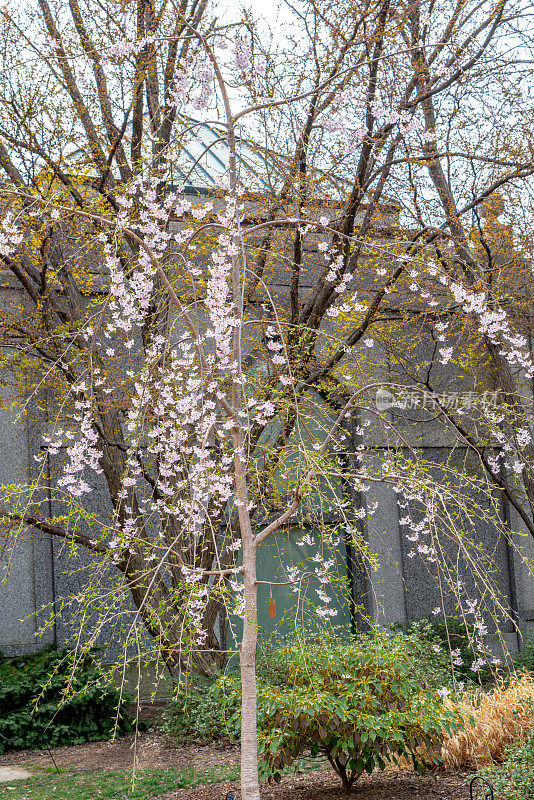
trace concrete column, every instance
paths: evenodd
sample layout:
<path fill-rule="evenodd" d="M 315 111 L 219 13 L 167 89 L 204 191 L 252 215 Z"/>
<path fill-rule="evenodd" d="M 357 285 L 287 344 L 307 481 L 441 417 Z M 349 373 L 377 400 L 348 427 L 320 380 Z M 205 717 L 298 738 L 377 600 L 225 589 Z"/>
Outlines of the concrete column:
<path fill-rule="evenodd" d="M 379 566 L 378 571 L 369 570 L 373 616 L 378 624 L 386 626 L 396 623 L 403 623 L 407 622 L 406 603 L 402 562 L 402 547 L 398 522 L 398 512 L 396 495 L 390 487 L 383 484 L 373 483 L 369 491 L 365 493 L 365 501 L 369 509 L 377 502 L 377 509 L 367 521 L 368 539 L 370 552 L 376 556 Z M 375 455 L 376 463 L 373 468 L 380 464 L 381 458 Z"/>
<path fill-rule="evenodd" d="M 36 650 L 53 640 L 53 630 L 41 638 L 36 636 L 37 629 L 45 618 L 35 614 L 39 609 L 53 600 L 53 570 L 51 558 L 51 546 L 48 536 L 26 528 L 19 535 L 19 543 L 10 559 L 8 551 L 0 560 L 0 650 L 10 656 Z M 18 389 L 13 379 L 8 384 L 9 376 L 4 376 L 5 383 L 0 391 L 2 402 L 0 409 L 0 485 L 20 484 L 30 481 L 33 468 L 31 462 L 32 452 L 27 417 L 18 417 L 20 406 L 15 402 L 18 398 Z"/>

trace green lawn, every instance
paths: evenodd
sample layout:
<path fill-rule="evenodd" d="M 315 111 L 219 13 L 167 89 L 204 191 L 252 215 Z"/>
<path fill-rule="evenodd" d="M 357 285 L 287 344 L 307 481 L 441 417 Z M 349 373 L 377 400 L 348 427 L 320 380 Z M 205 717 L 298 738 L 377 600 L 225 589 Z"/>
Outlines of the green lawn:
<path fill-rule="evenodd" d="M 42 772 L 26 780 L 19 780 L 0 784 L 0 800 L 80 800 L 150 800 L 173 790 L 205 783 L 215 783 L 227 780 L 237 780 L 239 776 L 239 765 L 233 765 L 198 769 L 193 768 L 181 771 L 173 768 L 145 769 L 136 771 L 135 782 L 132 787 L 132 770 L 110 771 L 94 771 L 74 774 L 67 772 L 56 773 Z"/>

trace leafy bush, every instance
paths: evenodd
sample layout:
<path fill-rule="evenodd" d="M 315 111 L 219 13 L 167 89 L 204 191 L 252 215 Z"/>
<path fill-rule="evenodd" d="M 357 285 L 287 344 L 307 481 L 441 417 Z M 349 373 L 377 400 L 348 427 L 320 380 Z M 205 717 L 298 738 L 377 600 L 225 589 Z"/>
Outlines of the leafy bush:
<path fill-rule="evenodd" d="M 238 739 L 239 701 L 235 695 L 227 695 L 218 684 L 216 679 L 194 673 L 189 675 L 182 685 L 178 694 L 169 705 L 166 716 L 166 729 L 170 735 L 182 741 L 194 741 L 200 743 L 209 743 L 213 741 L 232 743 Z"/>
<path fill-rule="evenodd" d="M 507 747 L 502 762 L 498 764 L 494 763 L 481 770 L 481 774 L 493 784 L 497 796 L 502 796 L 510 800 L 531 800 L 534 796 L 534 734 L 531 733 L 527 738 L 517 740 Z"/>
<path fill-rule="evenodd" d="M 406 626 L 395 626 L 394 631 L 396 636 L 402 637 L 413 664 L 413 668 L 417 670 L 418 675 L 423 687 L 437 692 L 442 687 L 453 688 L 453 676 L 451 666 L 450 652 L 434 629 L 431 623 L 426 620 L 418 620 Z"/>
<path fill-rule="evenodd" d="M 348 791 L 363 771 L 371 772 L 403 757 L 409 757 L 417 769 L 423 770 L 440 762 L 439 756 L 426 757 L 423 753 L 434 748 L 445 732 L 453 733 L 459 723 L 458 716 L 441 702 L 436 693 L 424 688 L 413 662 L 413 651 L 405 636 L 377 634 L 361 636 L 351 644 L 340 644 L 328 636 L 316 641 L 295 642 L 271 651 L 271 658 L 276 667 L 285 672 L 285 685 L 274 685 L 258 677 L 258 718 L 262 776 L 279 781 L 283 770 L 309 750 L 312 756 L 325 755 Z M 230 674 L 219 681 L 229 693 L 239 693 L 239 680 Z"/>
<path fill-rule="evenodd" d="M 534 638 L 530 638 L 524 641 L 523 646 L 516 658 L 516 663 L 518 667 L 528 670 L 530 672 L 534 672 Z"/>
<path fill-rule="evenodd" d="M 240 715 L 241 703 L 239 683 L 239 674 L 235 662 L 229 667 L 232 678 L 229 682 L 222 675 L 210 677 L 195 673 L 189 674 L 180 686 L 177 696 L 170 702 L 166 712 L 165 725 L 168 734 L 179 741 L 193 741 L 199 743 L 209 743 L 214 741 L 230 744 L 240 740 Z M 256 664 L 256 671 L 262 681 L 272 686 L 284 686 L 286 682 L 285 670 L 276 664 L 271 657 L 272 645 L 264 642 L 258 649 Z"/>
<path fill-rule="evenodd" d="M 118 690 L 108 682 L 93 655 L 85 655 L 72 672 L 72 656 L 65 650 L 46 649 L 35 654 L 9 659 L 0 654 L 0 754 L 7 748 L 19 748 L 38 749 L 47 746 L 57 746 L 107 738 L 112 734 L 116 721 L 118 733 L 130 731 L 132 727 L 125 710 L 128 698 L 121 698 Z"/>
<path fill-rule="evenodd" d="M 474 630 L 463 621 L 455 618 L 448 618 L 447 623 L 426 618 L 410 622 L 408 625 L 395 626 L 397 630 L 401 630 L 408 636 L 419 638 L 422 643 L 427 643 L 426 654 L 422 653 L 423 661 L 419 664 L 425 676 L 432 682 L 447 685 L 452 682 L 451 652 L 453 653 L 454 675 L 457 682 L 466 682 L 479 684 L 487 675 L 487 670 L 472 671 L 471 666 L 475 658 L 471 643 L 474 636 Z"/>

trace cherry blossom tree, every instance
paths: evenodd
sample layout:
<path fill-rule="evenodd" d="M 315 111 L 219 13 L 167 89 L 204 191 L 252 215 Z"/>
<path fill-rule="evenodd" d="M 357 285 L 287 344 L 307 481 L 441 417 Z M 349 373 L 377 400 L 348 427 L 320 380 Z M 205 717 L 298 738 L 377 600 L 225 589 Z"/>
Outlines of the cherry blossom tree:
<path fill-rule="evenodd" d="M 92 553 L 124 576 L 118 589 L 92 583 L 90 601 L 104 604 L 102 620 L 126 614 L 130 641 L 144 625 L 171 671 L 191 665 L 207 670 L 225 659 L 221 609 L 243 621 L 239 649 L 242 690 L 242 798 L 258 800 L 255 659 L 257 640 L 257 551 L 275 532 L 310 517 L 321 527 L 324 491 L 347 479 L 363 493 L 373 481 L 391 484 L 406 512 L 405 526 L 420 555 L 434 564 L 440 557 L 437 527 L 458 538 L 449 508 L 454 503 L 478 516 L 485 514 L 469 497 L 468 487 L 486 488 L 476 477 L 454 474 L 454 486 L 434 479 L 416 457 L 402 458 L 394 447 L 378 468 L 365 460 L 365 425 L 357 428 L 357 445 L 347 445 L 347 423 L 356 411 L 369 413 L 396 444 L 407 445 L 402 432 L 370 402 L 378 388 L 399 391 L 392 381 L 373 378 L 376 332 L 393 293 L 413 294 L 441 337 L 436 359 L 444 363 L 454 355 L 445 333 L 452 304 L 457 317 L 472 320 L 491 358 L 506 402 L 523 420 L 517 444 L 531 464 L 529 422 L 514 373 L 534 374 L 527 343 L 515 330 L 515 320 L 478 284 L 483 268 L 462 218 L 503 186 L 527 193 L 532 160 L 495 157 L 465 203 L 441 161 L 456 158 L 450 147 L 457 96 L 490 103 L 479 91 L 482 80 L 502 75 L 503 65 L 521 61 L 524 46 L 510 47 L 512 29 L 523 9 L 510 3 L 393 3 L 386 0 L 339 4 L 300 2 L 284 33 L 274 40 L 246 14 L 237 25 L 218 22 L 206 3 L 127 3 L 112 12 L 96 3 L 53 6 L 42 0 L 19 11 L 4 9 L 0 142 L 4 212 L 0 258 L 24 292 L 25 305 L 4 315 L 3 331 L 10 344 L 18 336 L 11 367 L 25 367 L 32 399 L 45 389 L 53 394 L 54 419 L 44 435 L 44 461 L 33 485 L 7 489 L 2 514 L 13 545 L 28 525 Z M 205 156 L 223 144 L 227 159 L 219 191 L 193 202 L 183 191 Z M 317 615 L 324 620 L 332 614 L 328 586 L 333 564 L 322 545 L 333 534 L 324 528 L 310 574 L 318 581 Z M 189 168 L 184 168 L 184 152 L 206 122 L 217 135 Z M 106 482 L 110 512 L 96 518 L 88 504 L 96 479 Z M 392 195 L 417 226 L 402 237 L 392 215 Z M 339 524 L 358 542 L 357 518 L 339 501 Z M 466 545 L 463 551 L 482 585 L 491 589 L 491 579 Z M 53 492 L 63 510 L 50 517 L 41 499 L 43 485 Z M 446 152 L 438 150 L 439 104 L 448 121 Z M 466 612 L 475 615 L 479 639 L 486 631 L 475 598 L 467 598 Z M 411 500 L 427 508 L 421 523 L 409 514 Z M 64 455 L 58 474 L 47 478 L 50 458 Z M 287 578 L 298 589 L 305 576 L 297 570 Z M 350 456 L 350 469 L 341 473 L 339 453 Z M 423 214 L 420 197 L 438 198 Z M 89 595 L 77 595 L 82 620 Z M 135 612 L 122 604 L 127 593 L 134 599 Z M 280 292 L 272 270 L 285 274 Z M 308 251 L 315 249 L 311 286 Z M 528 492 L 529 466 L 521 472 Z M 507 611 L 492 590 L 492 602 Z"/>

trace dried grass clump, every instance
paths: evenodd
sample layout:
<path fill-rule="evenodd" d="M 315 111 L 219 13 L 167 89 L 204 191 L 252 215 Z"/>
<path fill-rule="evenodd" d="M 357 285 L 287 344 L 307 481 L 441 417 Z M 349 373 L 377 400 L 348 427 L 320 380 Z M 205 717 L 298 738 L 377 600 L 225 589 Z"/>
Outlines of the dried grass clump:
<path fill-rule="evenodd" d="M 464 719 L 464 726 L 453 735 L 445 737 L 441 750 L 441 755 L 446 766 L 454 769 L 465 768 L 477 768 L 481 765 L 502 758 L 505 747 L 514 740 L 525 735 L 534 727 L 534 717 L 531 703 L 534 703 L 534 678 L 525 674 L 513 678 L 506 686 L 500 685 L 487 693 L 480 691 L 466 696 L 454 705 Z"/>

